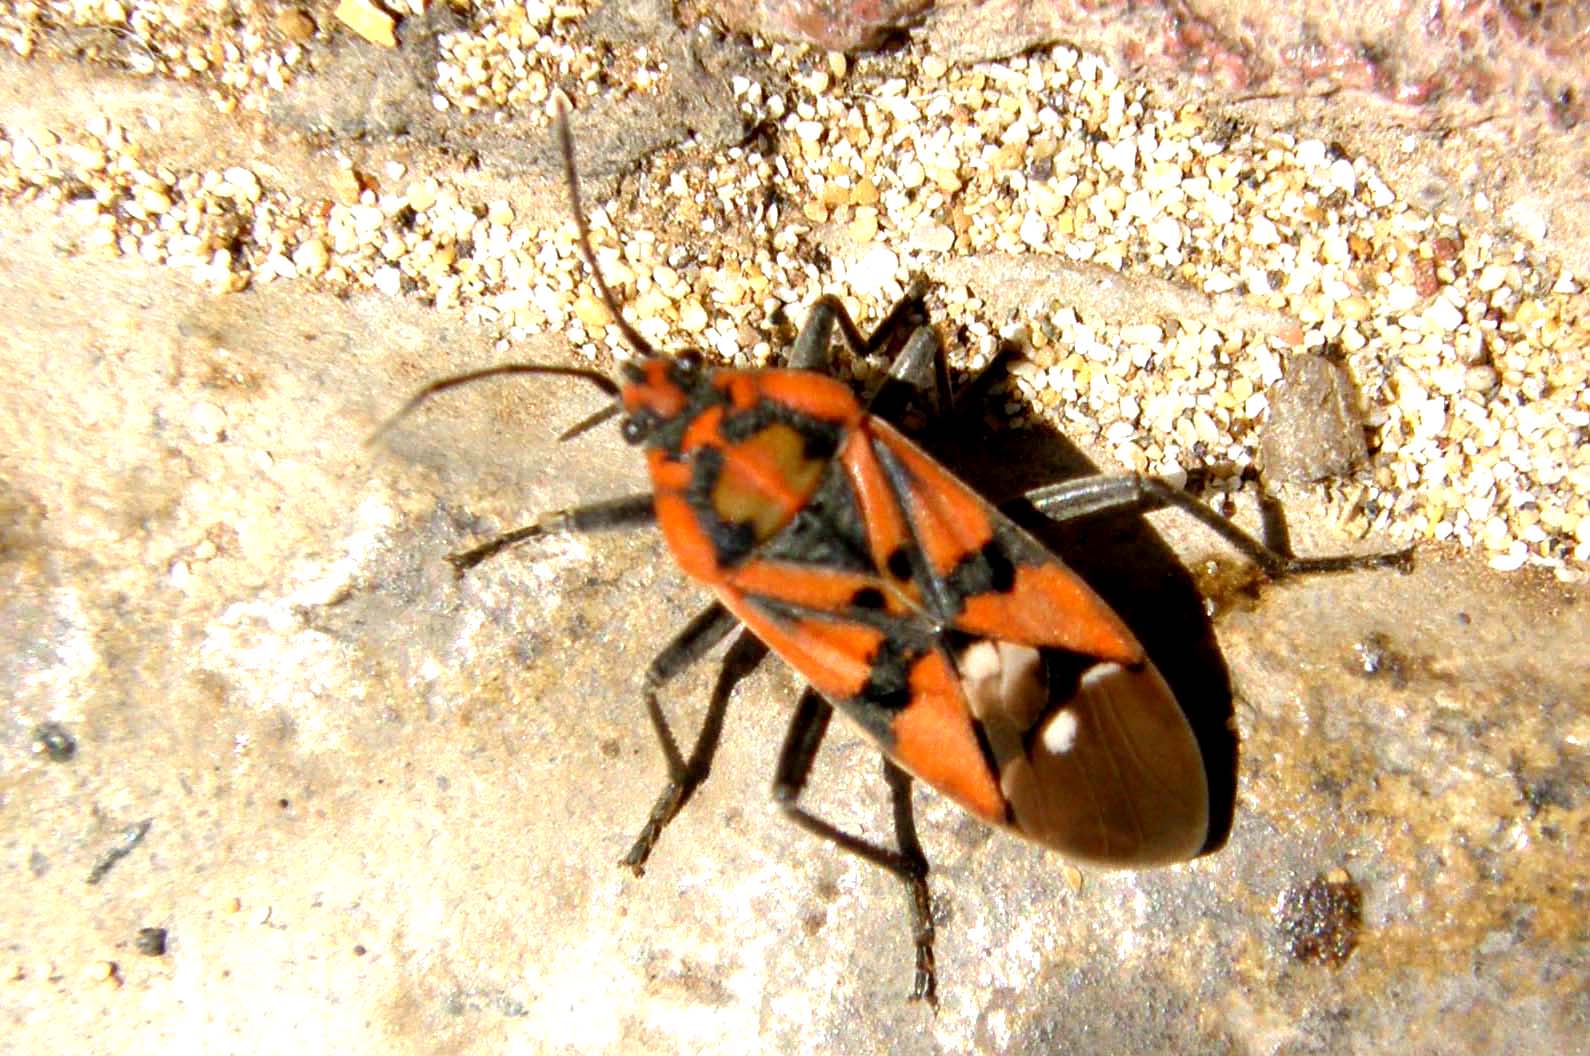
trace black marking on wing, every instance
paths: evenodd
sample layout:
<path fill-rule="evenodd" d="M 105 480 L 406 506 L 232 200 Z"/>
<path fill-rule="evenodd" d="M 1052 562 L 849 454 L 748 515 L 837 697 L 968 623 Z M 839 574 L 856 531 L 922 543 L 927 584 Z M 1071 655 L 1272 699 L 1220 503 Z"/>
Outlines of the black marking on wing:
<path fill-rule="evenodd" d="M 924 655 L 921 649 L 908 647 L 892 637 L 886 637 L 869 659 L 871 674 L 857 697 L 860 703 L 892 713 L 900 711 L 910 703 L 909 675 L 912 667 Z"/>
<path fill-rule="evenodd" d="M 911 669 L 921 658 L 939 647 L 937 634 L 916 618 L 862 608 L 852 608 L 840 613 L 810 608 L 756 593 L 747 593 L 744 599 L 770 617 L 786 624 L 808 621 L 862 624 L 882 631 L 884 636 L 867 660 L 870 675 L 857 696 L 832 700 L 880 743 L 887 745 L 894 739 L 891 724 L 895 715 L 911 703 L 909 681 Z"/>
<path fill-rule="evenodd" d="M 913 477 L 886 446 L 875 441 L 871 445 L 898 507 L 905 513 L 904 524 L 912 540 L 910 546 L 897 548 L 888 558 L 891 575 L 898 564 L 910 563 L 909 575 L 895 575 L 896 579 L 909 579 L 917 584 L 926 608 L 940 624 L 949 625 L 959 611 L 963 595 L 954 594 L 946 583 L 930 566 L 923 553 L 910 512 L 912 507 L 907 498 L 914 488 Z"/>
<path fill-rule="evenodd" d="M 913 577 L 922 560 L 919 547 L 914 543 L 898 545 L 887 557 L 885 567 L 892 578 L 899 581 L 908 581 Z"/>
<path fill-rule="evenodd" d="M 855 591 L 850 600 L 850 605 L 855 608 L 868 609 L 885 609 L 887 599 L 883 591 L 875 587 L 865 587 Z"/>
<path fill-rule="evenodd" d="M 945 580 L 949 592 L 962 603 L 969 596 L 990 593 L 1006 594 L 1014 588 L 1016 569 L 996 531 L 995 537 L 991 539 L 978 551 L 962 559 Z M 957 614 L 962 605 L 957 603 Z"/>

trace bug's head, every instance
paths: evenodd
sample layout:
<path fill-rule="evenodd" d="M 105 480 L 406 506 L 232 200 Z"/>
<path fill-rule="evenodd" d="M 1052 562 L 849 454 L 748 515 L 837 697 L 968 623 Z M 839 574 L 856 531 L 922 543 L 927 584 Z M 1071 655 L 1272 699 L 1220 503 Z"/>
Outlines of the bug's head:
<path fill-rule="evenodd" d="M 622 368 L 623 382 L 620 399 L 624 416 L 620 429 L 626 442 L 635 445 L 643 444 L 668 427 L 687 420 L 694 412 L 694 406 L 700 399 L 703 386 L 709 386 L 701 355 L 691 349 L 675 357 L 651 356 L 626 363 Z"/>

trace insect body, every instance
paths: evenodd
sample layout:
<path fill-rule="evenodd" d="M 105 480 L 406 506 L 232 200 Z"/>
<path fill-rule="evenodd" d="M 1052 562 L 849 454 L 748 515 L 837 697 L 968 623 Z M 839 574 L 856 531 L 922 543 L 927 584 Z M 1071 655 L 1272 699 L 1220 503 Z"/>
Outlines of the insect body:
<path fill-rule="evenodd" d="M 658 525 L 684 571 L 714 589 L 722 606 L 868 732 L 894 761 L 977 816 L 1073 856 L 1113 864 L 1148 864 L 1189 858 L 1203 846 L 1207 828 L 1207 797 L 1199 750 L 1179 707 L 1132 634 L 1106 604 L 1068 568 L 887 423 L 867 413 L 847 386 L 819 374 L 787 370 L 705 372 L 693 363 L 654 358 L 626 368 L 626 437 L 647 447 Z"/>
<path fill-rule="evenodd" d="M 652 662 L 644 686 L 645 703 L 669 767 L 669 782 L 625 862 L 640 872 L 661 832 L 707 774 L 730 687 L 772 649 L 811 686 L 800 698 L 777 766 L 773 795 L 792 821 L 900 876 L 911 895 L 917 970 L 913 996 L 933 1000 L 935 980 L 927 863 L 914 833 L 907 773 L 923 780 L 980 819 L 1073 857 L 1122 867 L 1182 861 L 1203 850 L 1209 829 L 1208 791 L 1200 748 L 1172 692 L 1125 623 L 1074 572 L 891 425 L 885 412 L 901 391 L 917 390 L 940 413 L 952 402 L 941 350 L 915 289 L 866 340 L 832 297 L 816 302 L 782 369 L 710 370 L 693 353 L 662 357 L 628 324 L 595 263 L 580 202 L 565 109 L 556 121 L 582 252 L 600 294 L 638 359 L 624 365 L 622 384 L 586 369 L 514 363 L 438 381 L 417 394 L 396 418 L 437 392 L 490 375 L 529 373 L 580 377 L 614 398 L 614 405 L 564 434 L 570 437 L 618 413 L 626 440 L 645 449 L 652 491 L 553 514 L 450 559 L 461 571 L 515 543 L 552 531 L 584 532 L 656 524 L 682 569 L 717 596 Z M 834 706 L 849 715 L 880 746 L 895 807 L 896 846 L 890 849 L 844 833 L 798 803 Z M 1399 563 L 1406 554 L 1304 560 L 1278 554 L 1173 486 L 1152 477 L 1088 477 L 1026 495 L 1037 511 L 1058 522 L 1115 510 L 1175 505 L 1210 527 L 1274 575 Z M 657 700 L 660 686 L 742 626 L 690 756 L 682 754 Z M 899 345 L 887 385 L 869 402 L 824 373 L 836 328 L 858 357 Z"/>

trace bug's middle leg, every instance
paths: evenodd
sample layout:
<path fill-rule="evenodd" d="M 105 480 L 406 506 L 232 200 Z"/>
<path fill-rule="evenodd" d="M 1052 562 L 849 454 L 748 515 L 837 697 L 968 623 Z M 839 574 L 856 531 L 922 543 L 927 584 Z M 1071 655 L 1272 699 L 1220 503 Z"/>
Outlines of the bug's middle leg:
<path fill-rule="evenodd" d="M 884 776 L 890 788 L 897 849 L 891 850 L 841 830 L 798 805 L 832 715 L 832 705 L 809 687 L 799 700 L 779 756 L 772 795 L 784 814 L 799 827 L 893 874 L 905 885 L 911 904 L 916 969 L 911 998 L 936 1006 L 936 976 L 931 898 L 926 881 L 930 866 L 917 838 L 911 796 L 911 777 L 883 756 Z"/>
<path fill-rule="evenodd" d="M 715 603 L 697 615 L 651 663 L 644 679 L 644 703 L 668 768 L 668 780 L 641 831 L 622 863 L 640 875 L 663 829 L 676 816 L 708 776 L 722 730 L 728 699 L 734 687 L 758 665 L 768 648 L 752 634 L 744 632 L 733 642 L 725 656 L 689 757 L 683 755 L 657 697 L 661 687 L 685 670 L 741 625 L 721 604 Z"/>

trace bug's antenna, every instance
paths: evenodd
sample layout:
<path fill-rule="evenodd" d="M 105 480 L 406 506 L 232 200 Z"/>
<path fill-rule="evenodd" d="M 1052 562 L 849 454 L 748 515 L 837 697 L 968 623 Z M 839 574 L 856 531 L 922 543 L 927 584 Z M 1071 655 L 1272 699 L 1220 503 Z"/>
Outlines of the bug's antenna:
<path fill-rule="evenodd" d="M 559 442 L 565 442 L 575 438 L 621 413 L 622 407 L 615 402 L 595 412 L 583 420 L 561 433 L 557 438 Z"/>
<path fill-rule="evenodd" d="M 656 356 L 655 348 L 625 319 L 621 306 L 604 279 L 592 248 L 588 223 L 582 206 L 569 118 L 571 105 L 566 95 L 560 90 L 553 92 L 552 105 L 555 129 L 577 232 L 577 246 L 602 300 L 630 348 L 639 356 Z M 560 375 L 585 380 L 616 401 L 621 393 L 618 384 L 595 370 L 577 367 L 546 366 L 537 364 L 511 363 L 448 377 L 427 385 L 412 396 L 399 410 L 384 421 L 366 440 L 367 445 L 375 445 L 401 420 L 438 393 L 486 378 L 514 374 Z M 564 432 L 558 439 L 565 442 L 621 413 L 622 407 L 616 402 L 588 416 Z"/>
<path fill-rule="evenodd" d="M 583 258 L 601 298 L 628 345 L 639 355 L 648 357 L 657 355 L 654 348 L 626 319 L 620 305 L 608 286 L 599 267 L 591 245 L 588 224 L 581 199 L 569 118 L 571 107 L 568 97 L 559 89 L 553 93 L 554 124 L 564 167 L 565 178 L 578 235 L 577 242 Z"/>
<path fill-rule="evenodd" d="M 576 367 L 546 366 L 535 364 L 510 363 L 443 378 L 417 391 L 402 407 L 383 422 L 366 440 L 367 447 L 375 445 L 401 420 L 433 396 L 444 391 L 490 377 L 517 374 L 553 375 L 580 378 L 590 383 L 607 395 L 616 399 L 620 393 L 619 386 L 606 376 L 594 370 Z M 560 440 L 570 439 L 619 412 L 616 403 L 592 415 L 561 436 Z"/>

